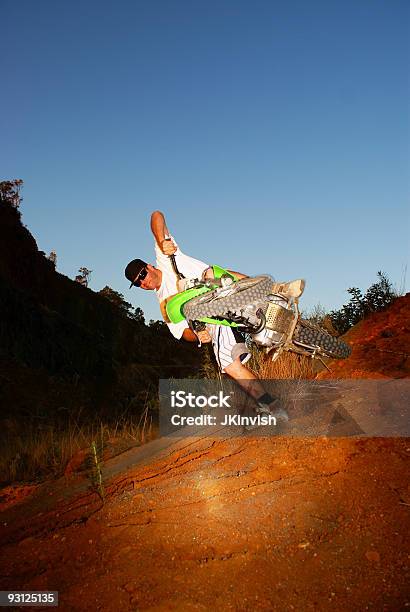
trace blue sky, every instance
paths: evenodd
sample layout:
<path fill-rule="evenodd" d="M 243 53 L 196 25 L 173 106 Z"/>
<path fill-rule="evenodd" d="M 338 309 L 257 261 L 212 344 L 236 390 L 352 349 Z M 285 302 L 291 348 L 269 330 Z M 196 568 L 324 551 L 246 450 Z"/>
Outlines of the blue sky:
<path fill-rule="evenodd" d="M 145 311 L 147 319 L 161 317 L 154 294 L 129 289 L 122 270 L 133 257 L 154 261 L 149 219 L 151 210 L 162 209 L 183 251 L 210 263 L 218 263 L 249 274 L 270 273 L 278 280 L 306 277 L 305 309 L 320 302 L 327 308 L 339 308 L 348 298 L 348 286 L 369 287 L 380 268 L 399 286 L 409 254 L 409 74 L 410 6 L 407 0 L 301 1 L 137 1 L 40 2 L 3 0 L 0 56 L 3 90 L 2 96 L 0 165 L 1 179 L 23 178 L 23 219 L 43 251 L 57 250 L 59 271 L 73 278 L 81 265 L 93 270 L 91 289 L 98 290 L 108 284 Z"/>

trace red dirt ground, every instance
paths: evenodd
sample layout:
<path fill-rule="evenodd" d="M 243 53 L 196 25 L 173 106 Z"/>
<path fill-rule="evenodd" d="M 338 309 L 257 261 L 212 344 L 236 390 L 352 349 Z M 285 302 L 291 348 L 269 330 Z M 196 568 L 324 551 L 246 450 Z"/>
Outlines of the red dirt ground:
<path fill-rule="evenodd" d="M 162 438 L 108 461 L 105 466 L 105 503 L 91 490 L 83 472 L 32 489 L 6 491 L 0 516 L 3 553 L 0 562 L 1 590 L 59 590 L 60 610 L 255 610 L 382 610 L 390 611 L 410 609 L 410 472 L 409 468 L 410 440 L 406 438 L 308 438 L 227 436 L 178 439 Z M 340 366 L 331 363 L 332 377 L 401 378 L 409 377 L 409 296 L 404 296 L 383 313 L 377 313 L 351 330 L 346 338 L 353 344 L 352 358 Z"/>
<path fill-rule="evenodd" d="M 410 378 L 410 292 L 404 296 L 395 300 L 388 309 L 373 314 L 356 325 L 343 337 L 352 348 L 352 355 L 348 360 L 332 361 L 329 365 L 332 372 L 323 371 L 317 378 L 366 378 Z"/>

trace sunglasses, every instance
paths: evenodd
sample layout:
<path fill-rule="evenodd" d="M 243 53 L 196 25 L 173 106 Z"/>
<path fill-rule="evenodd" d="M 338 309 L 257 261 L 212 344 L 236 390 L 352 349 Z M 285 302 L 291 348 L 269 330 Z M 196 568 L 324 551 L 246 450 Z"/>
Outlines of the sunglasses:
<path fill-rule="evenodd" d="M 134 286 L 139 287 L 140 287 L 141 281 L 143 281 L 146 277 L 148 273 L 148 269 L 147 268 L 143 268 L 139 273 L 133 283 Z"/>

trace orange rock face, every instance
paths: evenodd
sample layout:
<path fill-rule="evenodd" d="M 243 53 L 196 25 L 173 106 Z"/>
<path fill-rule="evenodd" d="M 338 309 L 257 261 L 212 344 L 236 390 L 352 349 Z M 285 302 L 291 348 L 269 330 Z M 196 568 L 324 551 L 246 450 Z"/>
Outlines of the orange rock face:
<path fill-rule="evenodd" d="M 321 379 L 344 378 L 361 378 L 365 379 L 390 378 L 410 378 L 410 292 L 394 301 L 387 309 L 374 313 L 356 325 L 342 337 L 352 348 L 352 354 L 347 360 L 331 361 L 328 366 L 332 372 L 322 371 L 317 378 Z"/>

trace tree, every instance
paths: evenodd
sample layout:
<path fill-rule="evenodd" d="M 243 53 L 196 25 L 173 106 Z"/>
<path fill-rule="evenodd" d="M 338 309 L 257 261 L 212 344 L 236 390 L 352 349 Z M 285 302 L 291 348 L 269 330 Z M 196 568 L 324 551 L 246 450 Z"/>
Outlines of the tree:
<path fill-rule="evenodd" d="M 83 286 L 88 287 L 89 282 L 92 271 L 85 267 L 82 267 L 78 270 L 79 274 L 75 277 L 75 281 L 83 285 Z"/>
<path fill-rule="evenodd" d="M 153 330 L 160 333 L 161 333 L 168 329 L 164 321 L 156 320 L 151 319 L 149 322 L 149 327 Z"/>
<path fill-rule="evenodd" d="M 397 293 L 393 289 L 391 282 L 383 272 L 379 271 L 377 274 L 379 280 L 368 288 L 364 296 L 360 289 L 356 287 L 349 288 L 347 291 L 351 296 L 350 301 L 339 310 L 330 312 L 330 317 L 335 329 L 341 334 L 344 333 L 366 316 L 372 312 L 379 311 L 386 307 L 397 297 Z"/>
<path fill-rule="evenodd" d="M 106 286 L 98 292 L 101 295 L 107 299 L 113 304 L 125 315 L 140 325 L 145 325 L 145 318 L 143 310 L 137 306 L 134 310 L 131 303 L 125 301 L 123 294 L 120 293 L 108 286 Z"/>
<path fill-rule="evenodd" d="M 365 295 L 365 311 L 368 313 L 380 310 L 384 308 L 388 305 L 397 297 L 398 297 L 396 292 L 393 288 L 392 284 L 386 275 L 382 271 L 378 271 L 377 275 L 379 279 L 377 282 L 370 286 Z"/>
<path fill-rule="evenodd" d="M 48 256 L 49 261 L 51 261 L 54 266 L 55 269 L 57 265 L 57 255 L 55 251 L 53 249 Z"/>
<path fill-rule="evenodd" d="M 17 209 L 20 205 L 23 199 L 20 195 L 20 190 L 24 182 L 20 179 L 14 179 L 16 180 L 6 181 L 0 182 L 0 193 L 2 200 L 10 204 Z"/>
<path fill-rule="evenodd" d="M 137 323 L 143 325 L 145 324 L 145 318 L 143 310 L 139 307 L 137 307 L 134 309 L 134 313 L 131 315 L 130 315 L 133 320 Z"/>
<path fill-rule="evenodd" d="M 98 293 L 107 299 L 118 308 L 119 308 L 122 313 L 131 318 L 133 318 L 133 314 L 130 312 L 132 308 L 132 304 L 125 301 L 123 294 L 120 293 L 108 286 L 106 286 Z"/>

